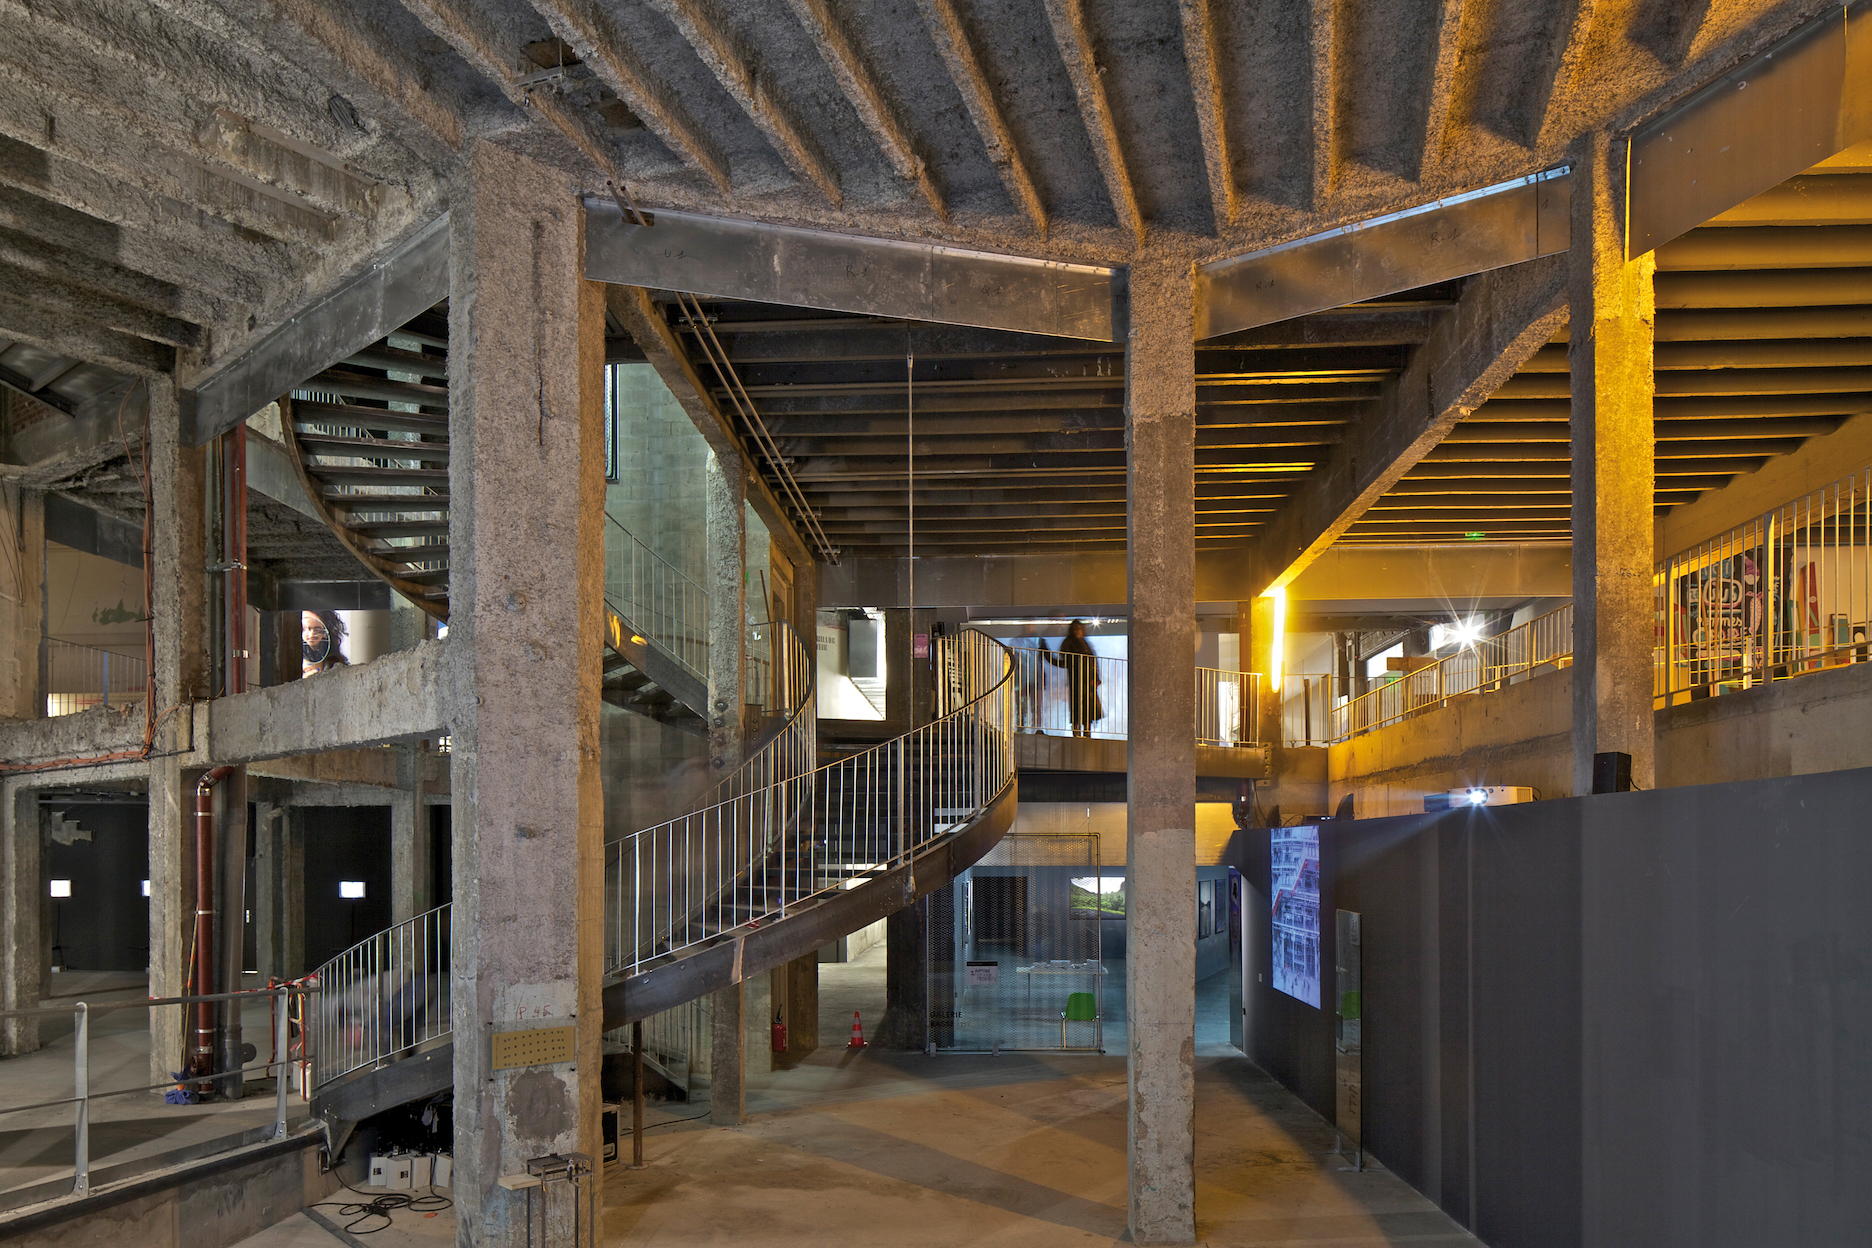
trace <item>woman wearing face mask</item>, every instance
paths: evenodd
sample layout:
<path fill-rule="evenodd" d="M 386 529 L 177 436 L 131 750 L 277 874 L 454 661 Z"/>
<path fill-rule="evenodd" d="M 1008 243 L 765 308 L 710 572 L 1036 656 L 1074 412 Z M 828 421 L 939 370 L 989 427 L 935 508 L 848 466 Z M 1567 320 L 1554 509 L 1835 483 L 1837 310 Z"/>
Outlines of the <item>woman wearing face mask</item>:
<path fill-rule="evenodd" d="M 346 633 L 345 625 L 335 611 L 303 611 L 302 616 L 302 677 L 308 677 L 349 663 L 341 649 Z"/>

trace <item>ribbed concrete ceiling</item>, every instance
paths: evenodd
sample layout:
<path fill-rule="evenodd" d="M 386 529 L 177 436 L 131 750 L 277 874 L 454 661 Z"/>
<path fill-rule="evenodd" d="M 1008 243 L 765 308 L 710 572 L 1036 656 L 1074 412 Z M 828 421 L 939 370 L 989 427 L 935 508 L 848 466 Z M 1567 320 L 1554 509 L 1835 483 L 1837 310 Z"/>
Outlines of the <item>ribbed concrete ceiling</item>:
<path fill-rule="evenodd" d="M 1719 487 L 1872 408 L 1872 158 L 1872 153 L 1839 158 L 1812 174 L 1791 180 L 1658 250 L 1656 292 L 1655 504 L 1660 513 Z M 1352 543 L 1416 543 L 1453 540 L 1565 540 L 1571 537 L 1568 361 L 1564 338 L 1539 352 L 1340 539 Z M 1839 463 L 1841 474 L 1862 465 Z"/>

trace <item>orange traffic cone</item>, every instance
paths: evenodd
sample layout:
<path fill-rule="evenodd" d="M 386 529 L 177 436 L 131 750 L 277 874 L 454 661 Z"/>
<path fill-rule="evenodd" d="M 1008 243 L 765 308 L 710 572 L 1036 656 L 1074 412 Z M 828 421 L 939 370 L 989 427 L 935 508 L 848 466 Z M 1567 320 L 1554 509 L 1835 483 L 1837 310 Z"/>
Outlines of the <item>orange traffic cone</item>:
<path fill-rule="evenodd" d="M 848 1046 L 851 1050 L 864 1048 L 866 1044 L 858 1011 L 854 1011 L 854 1015 L 850 1039 Z"/>

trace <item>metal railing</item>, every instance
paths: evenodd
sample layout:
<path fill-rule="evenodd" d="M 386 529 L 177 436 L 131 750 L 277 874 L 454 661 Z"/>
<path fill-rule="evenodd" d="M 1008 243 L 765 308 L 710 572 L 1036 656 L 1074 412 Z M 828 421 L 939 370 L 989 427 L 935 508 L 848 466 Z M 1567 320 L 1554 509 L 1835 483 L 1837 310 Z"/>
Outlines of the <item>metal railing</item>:
<path fill-rule="evenodd" d="M 45 641 L 47 656 L 47 713 L 49 717 L 61 716 L 101 706 L 122 706 L 141 702 L 147 694 L 147 665 L 143 655 L 129 655 L 55 638 L 49 638 Z"/>
<path fill-rule="evenodd" d="M 1762 683 L 1872 659 L 1872 468 L 1865 468 L 1751 519 L 1710 540 L 1661 561 L 1655 568 L 1656 636 L 1654 655 L 1654 702 L 1658 706 L 1750 688 Z"/>
<path fill-rule="evenodd" d="M 1328 741 L 1339 742 L 1419 713 L 1457 696 L 1489 690 L 1528 676 L 1545 667 L 1557 669 L 1571 663 L 1573 644 L 1573 608 L 1570 604 L 1493 637 L 1479 640 L 1453 655 L 1404 674 L 1332 708 Z"/>
<path fill-rule="evenodd" d="M 1010 647 L 1014 673 L 1015 730 L 1116 740 L 1128 738 L 1128 659 Z M 1195 730 L 1198 744 L 1225 746 L 1256 744 L 1251 708 L 1257 703 L 1260 675 L 1199 666 L 1195 674 Z"/>
<path fill-rule="evenodd" d="M 1259 705 L 1261 674 L 1199 667 L 1196 671 L 1196 696 L 1195 701 L 1196 739 L 1198 744 L 1217 746 L 1246 746 L 1258 744 L 1254 710 Z"/>
<path fill-rule="evenodd" d="M 706 676 L 710 595 L 699 585 L 633 535 L 607 513 L 605 597 L 618 613 L 697 676 Z"/>
<path fill-rule="evenodd" d="M 325 963 L 310 980 L 321 994 L 311 1017 L 309 1055 L 315 1089 L 357 1069 L 384 1064 L 426 1043 L 450 1035 L 449 995 L 451 904 L 446 904 L 366 938 Z"/>
<path fill-rule="evenodd" d="M 70 1014 L 73 1019 L 73 1096 L 0 1107 L 0 1114 L 21 1113 L 67 1105 L 74 1106 L 73 1137 L 74 1170 L 72 1192 L 79 1195 L 91 1187 L 91 1102 L 105 1098 L 161 1091 L 176 1086 L 176 1080 L 96 1091 L 90 1087 L 90 1021 L 95 1015 L 124 1010 L 144 1010 L 231 1001 L 235 1010 L 242 1002 L 264 998 L 274 999 L 273 1049 L 268 1062 L 230 1070 L 214 1070 L 184 1080 L 187 1086 L 212 1084 L 239 1076 L 272 1074 L 276 1081 L 273 1138 L 282 1139 L 288 1135 L 287 1110 L 291 1066 L 290 999 L 316 990 L 302 985 L 282 985 L 262 990 L 91 1004 L 80 1001 L 70 1006 L 50 1006 L 0 1011 L 0 1020 L 32 1018 Z"/>
<path fill-rule="evenodd" d="M 1327 744 L 1331 728 L 1332 680 L 1328 675 L 1288 672 L 1283 677 L 1280 693 L 1277 739 L 1286 746 L 1310 746 Z"/>
<path fill-rule="evenodd" d="M 771 782 L 742 790 L 684 816 L 638 832 L 615 843 L 606 863 L 611 903 L 607 969 L 630 974 L 741 926 L 787 915 L 792 908 L 908 861 L 924 845 L 964 825 L 994 801 L 1012 779 L 1013 665 L 1000 643 L 973 630 L 937 641 L 936 654 L 939 719 L 917 730 L 833 763 L 791 775 L 776 767 Z"/>
<path fill-rule="evenodd" d="M 695 1091 L 694 1077 L 698 1067 L 708 1066 L 712 1044 L 712 1001 L 704 995 L 645 1018 L 641 1023 L 644 1056 L 670 1078 L 689 1091 Z M 626 1026 L 608 1033 L 608 1039 L 623 1051 L 630 1051 L 633 1027 Z"/>

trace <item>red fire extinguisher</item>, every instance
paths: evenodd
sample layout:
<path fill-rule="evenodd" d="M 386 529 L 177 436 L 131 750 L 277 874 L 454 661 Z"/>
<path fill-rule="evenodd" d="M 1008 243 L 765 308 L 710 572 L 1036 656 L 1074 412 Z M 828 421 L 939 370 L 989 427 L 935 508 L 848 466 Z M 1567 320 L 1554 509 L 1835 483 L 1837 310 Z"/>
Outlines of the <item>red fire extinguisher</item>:
<path fill-rule="evenodd" d="M 785 1054 L 788 1049 L 787 1031 L 782 1012 L 777 1012 L 771 1028 L 771 1044 L 772 1052 L 778 1054 Z"/>

